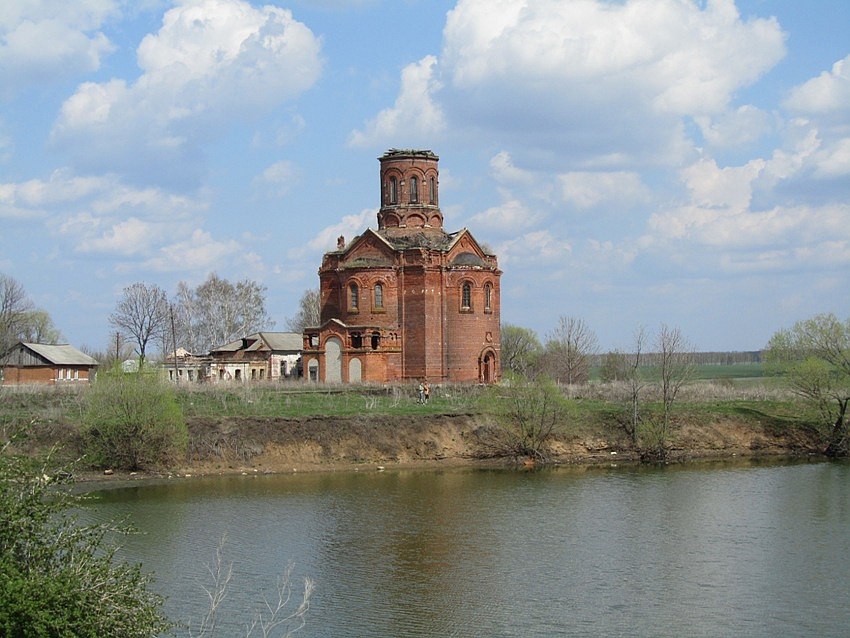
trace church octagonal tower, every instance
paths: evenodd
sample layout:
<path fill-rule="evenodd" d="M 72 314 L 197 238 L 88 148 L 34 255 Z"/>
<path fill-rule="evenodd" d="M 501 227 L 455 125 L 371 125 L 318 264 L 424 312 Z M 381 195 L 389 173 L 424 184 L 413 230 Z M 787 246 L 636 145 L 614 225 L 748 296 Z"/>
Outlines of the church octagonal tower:
<path fill-rule="evenodd" d="M 442 232 L 443 218 L 439 206 L 438 192 L 439 184 L 437 163 L 439 159 L 432 151 L 399 150 L 393 149 L 380 157 L 381 207 L 378 213 L 378 228 L 389 236 L 399 236 L 416 229 L 423 231 L 429 230 Z"/>
<path fill-rule="evenodd" d="M 466 229 L 451 233 L 444 232 L 439 200 L 438 156 L 428 150 L 390 150 L 379 158 L 381 196 L 377 230 L 368 229 L 347 243 L 340 237 L 336 250 L 326 253 L 319 271 L 321 325 L 304 329 L 303 368 L 308 379 L 327 382 L 390 382 L 425 378 L 431 382 L 461 382 L 494 383 L 500 378 L 500 275 L 496 256 L 483 248 Z"/>

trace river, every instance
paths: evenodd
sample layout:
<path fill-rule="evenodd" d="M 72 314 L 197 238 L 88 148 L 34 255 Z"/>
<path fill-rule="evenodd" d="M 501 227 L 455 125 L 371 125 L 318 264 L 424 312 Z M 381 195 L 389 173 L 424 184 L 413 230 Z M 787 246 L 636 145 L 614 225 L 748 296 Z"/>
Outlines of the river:
<path fill-rule="evenodd" d="M 747 464 L 743 463 L 657 467 L 560 468 L 540 471 L 484 470 L 398 471 L 178 479 L 96 492 L 90 516 L 100 520 L 124 518 L 142 533 L 125 538 L 121 556 L 156 574 L 154 588 L 167 596 L 167 613 L 197 623 L 206 607 L 207 568 L 223 538 L 223 557 L 234 566 L 231 587 L 220 616 L 225 622 L 218 636 L 239 637 L 263 597 L 272 598 L 277 577 L 292 562 L 295 582 L 308 576 L 316 583 L 306 626 L 296 635 L 305 637 L 726 636 L 847 636 L 850 632 L 850 463 Z"/>

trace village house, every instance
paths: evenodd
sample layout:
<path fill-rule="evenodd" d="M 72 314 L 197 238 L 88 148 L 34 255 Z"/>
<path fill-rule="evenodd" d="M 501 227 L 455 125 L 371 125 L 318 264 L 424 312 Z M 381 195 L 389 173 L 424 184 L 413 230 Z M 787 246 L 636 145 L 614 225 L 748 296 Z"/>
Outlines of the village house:
<path fill-rule="evenodd" d="M 208 355 L 200 356 L 192 354 L 182 347 L 173 352 L 167 353 L 164 358 L 162 365 L 165 369 L 169 381 L 186 382 L 202 382 L 208 379 L 211 359 Z"/>
<path fill-rule="evenodd" d="M 0 357 L 0 375 L 3 385 L 46 384 L 71 384 L 90 381 L 94 379 L 98 364 L 96 360 L 70 345 L 53 345 L 19 342 Z"/>
<path fill-rule="evenodd" d="M 377 216 L 378 230 L 368 229 L 348 243 L 340 236 L 336 250 L 326 253 L 319 270 L 320 290 L 320 325 L 306 328 L 303 337 L 303 372 L 309 380 L 327 382 L 389 382 L 407 380 L 427 380 L 431 382 L 494 383 L 500 379 L 500 272 L 495 254 L 478 242 L 466 228 L 451 234 L 443 230 L 443 217 L 439 204 L 438 157 L 429 150 L 390 150 L 380 158 L 380 208 Z"/>
<path fill-rule="evenodd" d="M 211 381 L 259 381 L 263 380 L 280 381 L 298 378 L 298 366 L 301 355 L 302 335 L 298 333 L 280 332 L 259 332 L 212 349 L 207 358 L 208 366 L 207 378 Z"/>

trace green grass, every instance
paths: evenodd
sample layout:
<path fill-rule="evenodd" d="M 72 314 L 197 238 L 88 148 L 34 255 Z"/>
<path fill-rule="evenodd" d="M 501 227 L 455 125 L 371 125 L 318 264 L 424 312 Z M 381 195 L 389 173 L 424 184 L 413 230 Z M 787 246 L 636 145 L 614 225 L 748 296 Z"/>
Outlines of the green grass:
<path fill-rule="evenodd" d="M 434 390 L 427 405 L 418 404 L 414 387 L 403 386 L 373 387 L 369 386 L 349 387 L 303 386 L 284 387 L 278 386 L 245 386 L 239 387 L 195 387 L 178 392 L 178 399 L 187 417 L 236 417 L 240 416 L 290 418 L 310 416 L 349 416 L 361 414 L 388 414 L 403 415 L 426 414 L 452 414 L 481 411 L 480 401 L 481 393 L 476 388 L 448 387 Z"/>

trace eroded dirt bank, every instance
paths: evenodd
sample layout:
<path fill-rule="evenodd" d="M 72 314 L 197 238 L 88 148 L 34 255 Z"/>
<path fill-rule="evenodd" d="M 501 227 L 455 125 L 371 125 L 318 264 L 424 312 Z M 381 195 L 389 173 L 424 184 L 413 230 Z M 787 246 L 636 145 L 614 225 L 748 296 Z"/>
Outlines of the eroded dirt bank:
<path fill-rule="evenodd" d="M 482 460 L 493 443 L 493 423 L 481 415 L 399 416 L 364 415 L 355 417 L 309 417 L 297 419 L 267 418 L 244 418 L 196 419 L 189 423 L 190 443 L 185 466 L 172 468 L 175 472 L 194 475 L 242 472 L 336 471 L 366 466 L 398 467 L 447 466 L 495 462 Z M 677 426 L 672 436 L 670 459 L 675 460 L 755 456 L 797 456 L 819 453 L 818 437 L 801 429 L 779 431 L 756 422 L 720 419 L 705 423 L 684 423 Z M 557 462 L 574 464 L 609 462 L 613 456 L 619 460 L 638 459 L 640 455 L 621 430 L 614 428 L 602 435 L 564 434 L 552 442 L 552 456 Z M 511 459 L 496 462 L 510 464 Z"/>

